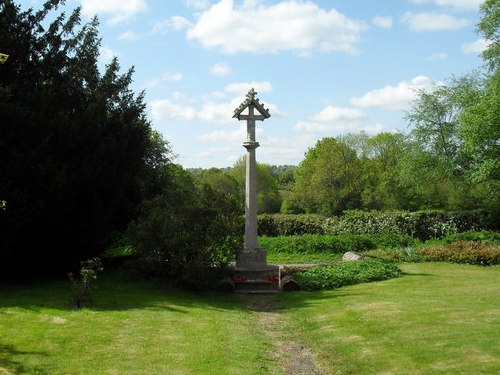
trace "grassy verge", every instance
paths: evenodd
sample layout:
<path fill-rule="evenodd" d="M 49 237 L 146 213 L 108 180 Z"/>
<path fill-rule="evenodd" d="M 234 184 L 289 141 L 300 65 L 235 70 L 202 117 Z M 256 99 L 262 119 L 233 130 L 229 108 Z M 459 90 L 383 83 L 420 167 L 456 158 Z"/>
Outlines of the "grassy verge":
<path fill-rule="evenodd" d="M 382 282 L 345 287 L 334 291 L 310 293 L 304 292 L 287 294 L 279 296 L 284 321 L 288 322 L 285 331 L 289 339 L 304 344 L 314 352 L 327 374 L 495 374 L 500 372 L 500 300 L 497 295 L 500 282 L 500 268 L 457 265 L 441 263 L 423 263 L 402 265 L 405 277 Z"/>
<path fill-rule="evenodd" d="M 21 374 L 283 374 L 279 361 L 272 355 L 277 349 L 262 318 L 249 307 L 249 296 L 214 293 L 196 294 L 154 287 L 149 284 L 125 282 L 110 276 L 98 280 L 93 305 L 78 311 L 67 309 L 71 298 L 67 281 L 12 287 L 0 287 L 0 374 Z M 500 374 L 500 300 L 497 295 L 500 282 L 500 267 L 483 267 L 442 263 L 403 264 L 404 277 L 381 282 L 354 285 L 325 292 L 298 292 L 265 297 L 276 306 L 274 322 L 281 343 L 300 343 L 311 352 L 326 374 Z"/>
<path fill-rule="evenodd" d="M 67 308 L 70 299 L 69 286 L 66 281 L 48 283 L 32 286 L 0 288 L 0 373 L 13 374 L 208 374 L 276 374 L 277 368 L 269 353 L 270 344 L 260 332 L 252 312 L 248 310 L 244 298 L 236 295 L 212 294 L 198 295 L 184 292 L 154 288 L 149 284 L 118 282 L 114 277 L 96 282 L 100 288 L 93 293 L 93 306 L 77 311 L 72 311 Z"/>

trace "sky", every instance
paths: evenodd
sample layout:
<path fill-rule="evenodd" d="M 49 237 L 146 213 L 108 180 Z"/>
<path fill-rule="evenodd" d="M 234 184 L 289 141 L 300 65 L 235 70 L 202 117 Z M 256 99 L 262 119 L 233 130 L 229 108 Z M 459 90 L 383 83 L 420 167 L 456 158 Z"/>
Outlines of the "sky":
<path fill-rule="evenodd" d="M 481 0 L 128 0 L 66 0 L 66 6 L 72 9 L 81 4 L 84 23 L 98 14 L 102 41 L 99 60 L 102 67 L 114 56 L 118 57 L 123 72 L 134 66 L 134 81 L 131 88 L 138 93 L 144 90 L 148 116 L 154 129 L 162 133 L 176 155 L 175 162 L 186 168 L 230 167 L 246 152 L 242 145 L 246 138 L 246 123 L 232 117 L 235 109 L 244 101 L 246 94 L 252 87 L 271 115 L 269 119 L 257 122 L 257 162 L 275 165 L 299 165 L 306 153 L 319 139 L 363 131 L 371 135 L 383 132 L 409 131 L 405 118 L 418 89 L 432 89 L 433 85 L 446 83 L 452 76 L 459 76 L 480 68 L 483 64 L 480 54 L 487 44 L 476 31 Z M 39 8 L 44 0 L 18 0 L 22 8 Z"/>

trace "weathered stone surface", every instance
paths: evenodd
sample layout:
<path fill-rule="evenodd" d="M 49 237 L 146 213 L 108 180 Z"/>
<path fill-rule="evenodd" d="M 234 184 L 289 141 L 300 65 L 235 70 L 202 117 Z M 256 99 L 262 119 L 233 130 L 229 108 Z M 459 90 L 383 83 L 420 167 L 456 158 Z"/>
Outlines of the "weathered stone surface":
<path fill-rule="evenodd" d="M 218 289 L 223 292 L 230 293 L 234 293 L 235 291 L 235 284 L 234 280 L 230 277 L 224 277 L 224 279 L 220 281 L 219 286 L 218 284 Z"/>
<path fill-rule="evenodd" d="M 267 253 L 265 249 L 258 247 L 253 248 L 245 248 L 240 250 L 237 255 L 236 262 L 236 267 L 243 269 L 259 269 L 265 267 L 267 264 Z"/>
<path fill-rule="evenodd" d="M 347 252 L 343 255 L 342 260 L 343 262 L 350 261 L 356 261 L 363 260 L 365 255 L 357 253 L 353 252 Z"/>
<path fill-rule="evenodd" d="M 291 276 L 286 276 L 282 278 L 281 283 L 281 289 L 283 292 L 296 291 L 301 290 L 300 286 L 295 279 Z"/>
<path fill-rule="evenodd" d="M 243 269 L 236 266 L 232 272 L 232 278 L 235 284 L 235 293 L 274 293 L 279 292 L 280 276 L 280 267 L 273 265 L 267 265 L 263 267 L 252 269 Z"/>

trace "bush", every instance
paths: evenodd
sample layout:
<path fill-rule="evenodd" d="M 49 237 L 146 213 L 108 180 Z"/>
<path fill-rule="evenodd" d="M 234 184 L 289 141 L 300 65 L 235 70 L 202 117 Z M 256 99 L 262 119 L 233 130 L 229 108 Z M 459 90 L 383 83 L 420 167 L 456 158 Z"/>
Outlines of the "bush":
<path fill-rule="evenodd" d="M 98 258 L 94 258 L 81 262 L 81 268 L 79 272 L 80 276 L 76 277 L 72 272 L 68 273 L 68 278 L 70 282 L 74 306 L 77 309 L 83 308 L 84 304 L 90 301 L 90 293 L 93 283 L 97 278 L 97 273 L 103 270 L 101 260 Z"/>
<path fill-rule="evenodd" d="M 366 234 L 402 236 L 398 239 L 402 240 L 405 236 L 424 241 L 434 238 L 440 238 L 457 233 L 474 230 L 497 230 L 499 221 L 492 213 L 484 211 L 471 211 L 449 212 L 431 210 L 415 212 L 397 211 L 363 211 L 353 210 L 345 212 L 343 216 L 335 217 L 327 217 L 319 215 L 304 214 L 298 215 L 285 214 L 273 215 L 260 215 L 258 219 L 259 234 L 264 236 L 282 236 L 312 234 L 328 234 L 332 235 L 349 234 Z M 398 246 L 408 246 L 412 244 L 407 242 Z M 390 243 L 390 247 L 396 246 Z"/>
<path fill-rule="evenodd" d="M 278 214 L 270 215 L 268 214 L 258 215 L 258 225 L 259 235 L 264 236 L 288 236 L 308 234 L 324 234 L 324 230 L 323 226 L 326 218 L 319 215 L 308 215 Z"/>
<path fill-rule="evenodd" d="M 290 236 L 268 237 L 261 237 L 259 240 L 261 246 L 270 252 L 277 253 L 300 253 L 307 254 L 327 252 L 334 253 L 343 253 L 348 251 L 359 252 L 363 252 L 372 249 L 376 247 L 375 243 L 367 236 L 353 235 L 341 235 L 337 236 L 325 235 L 305 235 L 301 236 Z"/>
<path fill-rule="evenodd" d="M 143 271 L 148 276 L 160 277 L 190 288 L 207 287 L 213 266 L 221 268 L 235 258 L 237 249 L 242 247 L 243 222 L 237 202 L 224 194 L 214 190 L 208 185 L 195 185 L 190 175 L 179 167 L 171 165 L 165 174 L 170 179 L 169 184 L 165 184 L 165 190 L 153 198 L 143 203 L 142 211 L 138 220 L 130 226 L 126 235 L 126 243 L 137 250 L 138 259 L 129 264 L 136 267 L 137 271 Z"/>
<path fill-rule="evenodd" d="M 457 263 L 479 265 L 495 265 L 500 264 L 500 247 L 498 246 L 488 244 L 478 241 L 457 241 L 450 244 L 442 245 L 436 245 L 424 248 L 421 251 L 422 260 L 427 261 L 437 261 Z"/>
<path fill-rule="evenodd" d="M 340 263 L 336 265 L 322 268 L 312 268 L 303 272 L 296 273 L 294 277 L 300 285 L 302 289 L 309 290 L 325 290 L 338 288 L 344 286 L 367 282 L 378 281 L 385 280 L 401 276 L 402 272 L 394 263 L 389 262 L 378 259 L 368 259 L 361 261 L 355 261 Z"/>
<path fill-rule="evenodd" d="M 458 233 L 444 237 L 442 242 L 448 243 L 452 243 L 458 241 L 480 241 L 484 243 L 491 244 L 500 245 L 500 232 L 484 231 L 466 231 L 468 232 Z"/>
<path fill-rule="evenodd" d="M 370 239 L 376 246 L 376 248 L 382 249 L 395 248 L 404 248 L 416 246 L 420 241 L 408 235 L 392 233 L 383 233 L 379 234 L 364 235 L 365 237 Z"/>

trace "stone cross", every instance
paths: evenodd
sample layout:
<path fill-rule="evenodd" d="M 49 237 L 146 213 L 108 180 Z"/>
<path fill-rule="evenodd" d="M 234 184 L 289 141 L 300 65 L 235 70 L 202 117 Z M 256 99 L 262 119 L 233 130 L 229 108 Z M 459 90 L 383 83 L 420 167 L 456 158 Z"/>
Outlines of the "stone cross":
<path fill-rule="evenodd" d="M 257 210 L 256 171 L 256 162 L 255 151 L 259 144 L 255 138 L 255 120 L 262 121 L 270 117 L 269 111 L 262 105 L 256 97 L 256 93 L 253 88 L 247 93 L 245 101 L 234 111 L 234 118 L 247 121 L 247 138 L 243 145 L 247 150 L 246 165 L 245 225 L 245 236 L 244 249 L 239 255 L 236 262 L 237 266 L 250 267 L 256 267 L 266 265 L 266 260 L 265 251 L 259 248 L 258 242 L 257 225 Z M 242 113 L 248 108 L 248 115 Z"/>

